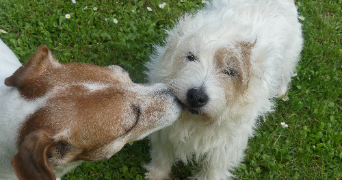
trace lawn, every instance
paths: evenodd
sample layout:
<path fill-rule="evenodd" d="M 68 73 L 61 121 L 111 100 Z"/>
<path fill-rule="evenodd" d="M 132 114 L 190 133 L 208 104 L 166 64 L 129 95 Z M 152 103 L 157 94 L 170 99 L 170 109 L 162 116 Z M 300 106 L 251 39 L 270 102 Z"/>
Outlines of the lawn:
<path fill-rule="evenodd" d="M 259 125 L 254 138 L 250 139 L 245 160 L 235 172 L 236 179 L 342 179 L 342 45 L 342 0 L 296 0 L 303 27 L 303 35 L 305 40 L 302 58 L 297 67 L 297 76 L 293 78 L 292 84 L 286 100 L 278 99 L 276 111 L 268 116 L 265 121 L 260 120 Z M 151 45 L 163 43 L 165 35 L 164 29 L 172 27 L 179 17 L 186 12 L 194 12 L 203 6 L 202 0 L 164 0 L 102 0 L 76 0 L 76 4 L 70 0 L 0 0 L 0 37 L 14 52 L 24 64 L 38 47 L 43 44 L 48 45 L 57 59 L 61 62 L 81 62 L 105 66 L 113 64 L 119 65 L 128 70 L 134 82 L 144 83 L 144 63 L 148 61 L 153 50 Z M 144 179 L 145 170 L 141 166 L 149 162 L 149 147 L 148 140 L 142 140 L 126 146 L 118 153 L 108 160 L 96 162 L 86 162 L 63 177 L 63 180 L 102 179 Z M 191 164 L 185 165 L 179 162 L 173 169 L 173 179 L 186 179 L 196 167 Z M 280 122 L 284 122 L 289 126 L 283 129 Z M 162 2 L 166 3 L 163 8 L 158 7 Z"/>

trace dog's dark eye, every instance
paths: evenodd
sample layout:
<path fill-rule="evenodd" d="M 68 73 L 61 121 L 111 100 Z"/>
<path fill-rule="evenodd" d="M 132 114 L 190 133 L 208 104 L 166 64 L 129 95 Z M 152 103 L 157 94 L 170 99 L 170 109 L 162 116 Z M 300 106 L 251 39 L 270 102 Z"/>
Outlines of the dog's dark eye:
<path fill-rule="evenodd" d="M 186 60 L 192 61 L 196 61 L 197 59 L 195 55 L 191 52 L 188 52 L 186 58 L 188 59 Z"/>
<path fill-rule="evenodd" d="M 238 72 L 234 70 L 230 70 L 232 69 L 228 70 L 224 70 L 221 72 L 229 76 L 237 76 L 238 74 Z"/>

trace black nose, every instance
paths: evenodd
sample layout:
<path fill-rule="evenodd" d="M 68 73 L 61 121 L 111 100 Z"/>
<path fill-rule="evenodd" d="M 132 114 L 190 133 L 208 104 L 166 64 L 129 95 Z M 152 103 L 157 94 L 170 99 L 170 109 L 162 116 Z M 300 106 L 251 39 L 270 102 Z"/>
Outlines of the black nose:
<path fill-rule="evenodd" d="M 202 107 L 207 103 L 209 99 L 204 90 L 202 89 L 204 88 L 195 89 L 197 88 L 191 88 L 193 89 L 189 89 L 187 93 L 187 101 L 189 105 L 193 108 L 198 108 Z"/>

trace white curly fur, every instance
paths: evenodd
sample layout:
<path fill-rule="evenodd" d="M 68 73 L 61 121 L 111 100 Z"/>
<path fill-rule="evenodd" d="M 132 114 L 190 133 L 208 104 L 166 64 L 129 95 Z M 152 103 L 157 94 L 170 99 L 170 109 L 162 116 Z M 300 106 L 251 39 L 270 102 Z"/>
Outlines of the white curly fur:
<path fill-rule="evenodd" d="M 229 179 L 233 177 L 232 172 L 244 158 L 244 152 L 248 143 L 248 138 L 253 136 L 257 119 L 264 116 L 273 111 L 274 103 L 272 99 L 285 95 L 296 65 L 300 58 L 303 42 L 301 31 L 301 25 L 298 21 L 297 9 L 293 0 L 215 0 L 193 15 L 187 14 L 182 17 L 173 29 L 167 31 L 168 35 L 163 46 L 155 46 L 155 53 L 151 57 L 151 61 L 146 65 L 148 69 L 146 73 L 150 83 L 161 82 L 166 83 L 184 105 L 185 109 L 179 119 L 173 125 L 154 133 L 150 137 L 152 148 L 151 152 L 152 160 L 149 164 L 145 166 L 148 171 L 145 177 L 151 180 L 159 180 L 169 177 L 172 165 L 180 160 L 186 163 L 193 160 L 197 161 L 200 169 L 194 176 L 195 179 L 206 180 L 212 180 Z M 189 106 L 186 95 L 190 88 L 203 88 L 210 99 L 206 105 L 196 110 L 199 114 L 193 114 L 186 110 Z M 227 70 L 237 69 L 238 75 L 234 77 L 221 73 Z M 186 58 L 190 51 L 196 57 L 193 62 Z M 220 66 L 219 58 L 225 64 Z M 240 78 L 238 82 L 235 78 Z"/>

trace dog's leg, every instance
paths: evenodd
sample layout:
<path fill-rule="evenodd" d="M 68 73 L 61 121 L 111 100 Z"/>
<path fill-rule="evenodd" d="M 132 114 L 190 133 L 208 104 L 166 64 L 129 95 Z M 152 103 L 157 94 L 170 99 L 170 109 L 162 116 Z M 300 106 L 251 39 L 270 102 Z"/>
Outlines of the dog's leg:
<path fill-rule="evenodd" d="M 288 39 L 286 48 L 284 50 L 283 56 L 284 54 L 284 56 L 281 68 L 281 78 L 277 96 L 281 97 L 285 96 L 290 84 L 291 80 L 292 77 L 296 76 L 295 70 L 298 62 L 300 58 L 300 54 L 302 49 L 302 45 L 303 41 L 301 36 L 300 27 L 298 28 L 293 28 L 293 32 L 291 34 L 291 38 Z M 293 24 L 298 24 L 294 22 Z"/>
<path fill-rule="evenodd" d="M 284 61 L 286 62 L 283 63 L 282 72 L 282 73 L 280 81 L 280 85 L 278 89 L 277 97 L 280 98 L 285 96 L 289 87 L 290 82 L 292 77 L 296 76 L 294 70 L 298 60 L 296 59 L 299 59 L 298 56 L 296 57 L 290 57 Z"/>
<path fill-rule="evenodd" d="M 243 160 L 244 154 L 244 150 L 246 149 L 248 140 L 248 133 L 241 133 L 236 135 L 234 138 L 230 138 L 226 141 L 225 145 L 211 149 L 203 158 L 201 162 L 201 170 L 193 177 L 197 180 L 227 180 L 232 178 L 235 176 L 230 172 L 239 166 L 240 162 Z"/>
<path fill-rule="evenodd" d="M 150 137 L 152 146 L 151 153 L 151 155 L 152 159 L 150 163 L 144 166 L 144 167 L 147 171 L 146 175 L 145 173 L 145 178 L 151 180 L 160 180 L 167 179 L 171 173 L 171 169 L 175 159 L 174 156 L 174 152 L 172 147 L 168 147 L 172 144 L 167 141 L 166 139 L 161 140 L 161 133 L 159 132 L 155 132 L 157 133 L 153 133 Z"/>

